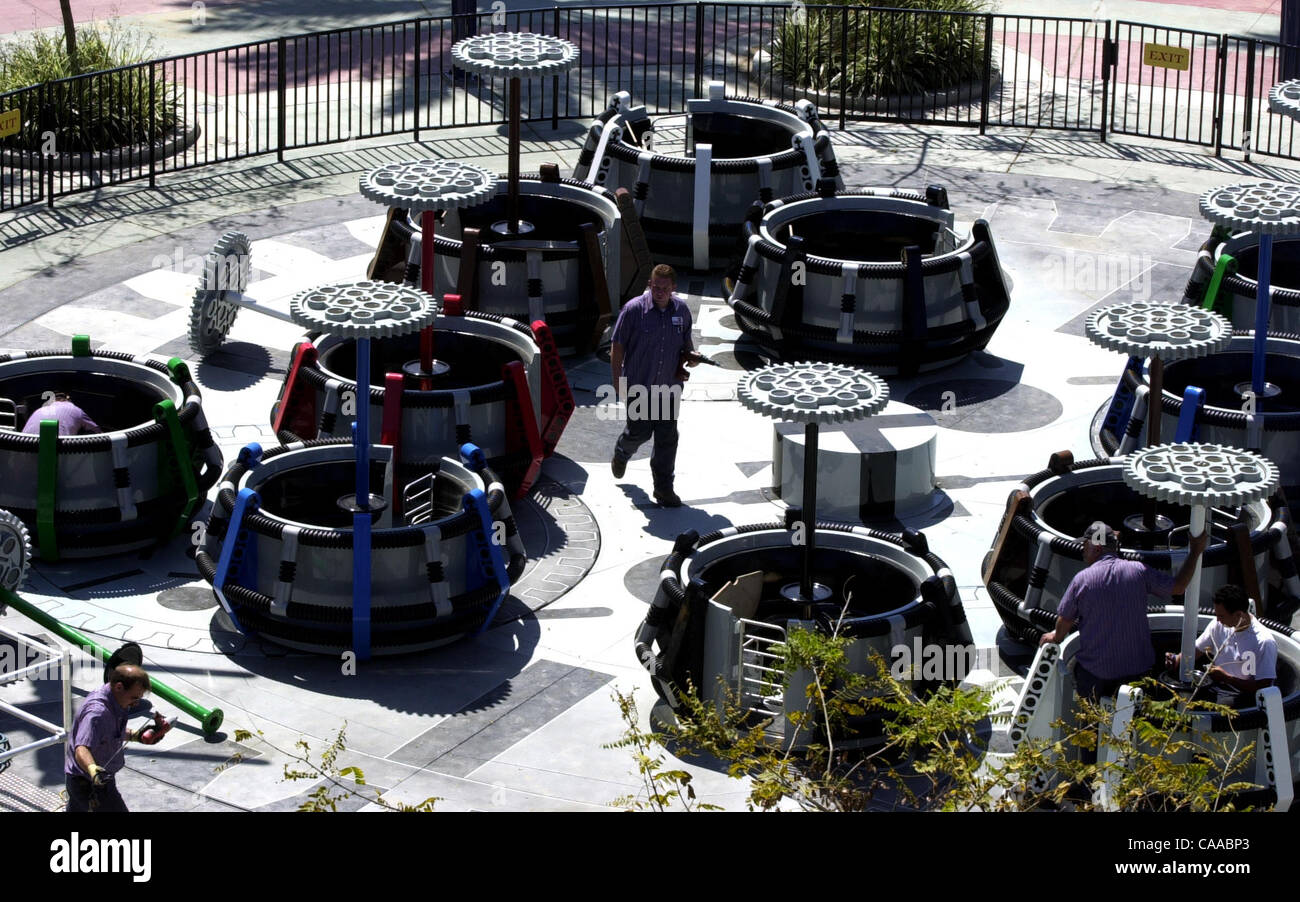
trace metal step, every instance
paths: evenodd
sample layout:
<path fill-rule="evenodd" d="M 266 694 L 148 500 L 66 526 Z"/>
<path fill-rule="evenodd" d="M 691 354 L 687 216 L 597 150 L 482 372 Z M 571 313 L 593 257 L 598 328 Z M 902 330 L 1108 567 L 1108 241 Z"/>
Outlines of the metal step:
<path fill-rule="evenodd" d="M 10 772 L 0 774 L 0 812 L 62 811 L 65 807 L 65 802 L 58 794 L 37 786 Z"/>

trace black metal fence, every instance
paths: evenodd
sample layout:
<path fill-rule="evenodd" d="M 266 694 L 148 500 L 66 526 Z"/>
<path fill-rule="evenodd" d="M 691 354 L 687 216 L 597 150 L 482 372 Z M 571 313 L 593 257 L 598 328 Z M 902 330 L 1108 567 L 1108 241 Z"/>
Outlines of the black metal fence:
<path fill-rule="evenodd" d="M 0 212 L 110 185 L 261 155 L 398 134 L 420 137 L 439 129 L 504 121 L 504 81 L 469 77 L 452 71 L 450 47 L 456 39 L 484 31 L 519 30 L 559 35 L 580 47 L 581 65 L 559 78 L 525 80 L 521 107 L 526 120 L 590 119 L 604 109 L 614 91 L 627 91 L 653 114 L 681 113 L 712 79 L 723 81 L 731 95 L 814 100 L 826 120 L 931 123 L 973 128 L 1035 128 L 1125 134 L 1240 152 L 1296 158 L 1293 121 L 1268 112 L 1267 91 L 1300 57 L 1275 42 L 1123 21 L 1113 23 L 1060 17 L 945 13 L 845 6 L 697 3 L 526 10 L 500 14 L 421 19 L 293 36 L 164 59 L 25 88 L 0 96 L 0 125 L 7 111 L 18 111 L 20 134 L 0 139 Z"/>

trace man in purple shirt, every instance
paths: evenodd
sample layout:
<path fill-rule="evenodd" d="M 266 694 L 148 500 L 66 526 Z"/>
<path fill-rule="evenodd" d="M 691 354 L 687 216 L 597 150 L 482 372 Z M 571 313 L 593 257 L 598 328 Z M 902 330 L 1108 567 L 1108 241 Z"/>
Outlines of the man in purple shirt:
<path fill-rule="evenodd" d="M 114 776 L 124 765 L 123 751 L 126 741 L 139 741 L 151 744 L 161 737 L 158 721 L 143 730 L 127 730 L 128 711 L 151 688 L 148 676 L 143 668 L 132 664 L 121 664 L 115 668 L 106 684 L 90 692 L 76 715 L 65 751 L 65 783 L 68 793 L 68 812 L 104 811 L 124 812 L 128 810 L 114 782 Z"/>
<path fill-rule="evenodd" d="M 684 300 L 675 294 L 675 270 L 663 263 L 653 268 L 647 292 L 625 303 L 614 328 L 611 349 L 611 379 L 627 411 L 625 428 L 616 444 L 610 466 L 615 478 L 623 478 L 628 460 L 651 435 L 654 441 L 651 462 L 655 500 L 664 507 L 678 507 L 682 502 L 673 489 L 678 432 L 677 423 L 682 385 L 685 378 L 683 364 L 694 367 L 699 361 L 684 358 L 693 352 L 691 314 Z"/>
<path fill-rule="evenodd" d="M 38 434 L 41 420 L 51 419 L 58 421 L 58 435 L 94 434 L 102 432 L 101 428 L 78 406 L 70 400 L 69 395 L 62 392 L 55 392 L 45 404 L 32 413 L 23 428 L 23 433 Z"/>
<path fill-rule="evenodd" d="M 1040 644 L 1063 641 L 1077 624 L 1080 634 L 1078 650 L 1074 657 L 1074 680 L 1077 695 L 1095 700 L 1115 694 L 1121 685 L 1149 674 L 1155 662 L 1147 613 L 1148 595 L 1163 597 L 1184 592 L 1208 540 L 1206 533 L 1191 540 L 1188 555 L 1175 575 L 1154 569 L 1142 563 L 1119 558 L 1119 536 L 1102 521 L 1096 521 L 1082 538 L 1085 568 L 1072 579 L 1058 608 L 1056 628 L 1043 636 Z"/>

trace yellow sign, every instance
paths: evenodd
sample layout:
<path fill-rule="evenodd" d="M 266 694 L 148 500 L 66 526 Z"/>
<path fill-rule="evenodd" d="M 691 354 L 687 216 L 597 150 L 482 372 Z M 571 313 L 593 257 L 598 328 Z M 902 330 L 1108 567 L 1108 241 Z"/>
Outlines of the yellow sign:
<path fill-rule="evenodd" d="M 0 111 L 0 138 L 16 134 L 20 131 L 22 123 L 21 111 L 17 109 Z"/>
<path fill-rule="evenodd" d="M 1186 71 L 1190 68 L 1190 51 L 1184 48 L 1173 46 L 1150 43 L 1145 43 L 1143 61 L 1148 66 Z"/>

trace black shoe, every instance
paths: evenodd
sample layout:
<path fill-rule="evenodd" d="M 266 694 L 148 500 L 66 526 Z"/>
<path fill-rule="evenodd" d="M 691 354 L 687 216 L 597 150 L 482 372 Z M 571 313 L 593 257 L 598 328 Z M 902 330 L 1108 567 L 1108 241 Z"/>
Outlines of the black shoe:
<path fill-rule="evenodd" d="M 616 456 L 611 459 L 611 468 L 613 475 L 616 479 L 620 479 L 624 476 L 626 471 L 627 461 L 618 459 Z"/>
<path fill-rule="evenodd" d="M 661 490 L 656 489 L 653 494 L 654 500 L 663 507 L 672 508 L 680 507 L 682 504 L 680 497 L 674 493 L 671 489 Z"/>

